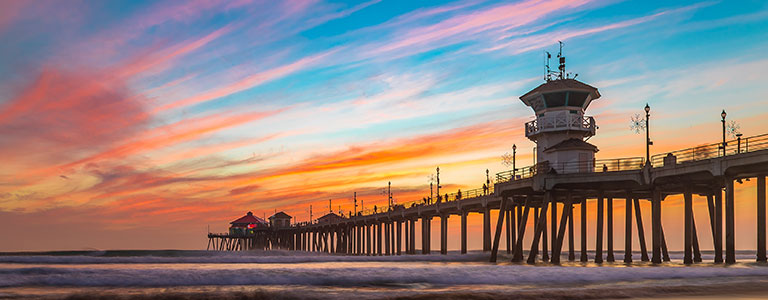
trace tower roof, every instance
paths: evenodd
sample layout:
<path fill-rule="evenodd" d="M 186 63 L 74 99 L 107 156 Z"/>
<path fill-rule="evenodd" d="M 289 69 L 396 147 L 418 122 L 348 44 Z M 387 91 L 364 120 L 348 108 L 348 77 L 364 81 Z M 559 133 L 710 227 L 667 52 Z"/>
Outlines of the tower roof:
<path fill-rule="evenodd" d="M 588 90 L 594 92 L 593 99 L 599 98 L 600 96 L 596 88 L 594 87 L 574 79 L 567 79 L 553 80 L 542 84 L 520 97 L 522 99 L 527 97 L 532 94 L 539 93 L 551 92 L 563 90 Z"/>
<path fill-rule="evenodd" d="M 538 86 L 520 97 L 525 104 L 532 107 L 537 111 L 548 106 L 562 106 L 565 102 L 566 94 L 571 94 L 571 98 L 578 100 L 568 106 L 580 106 L 584 108 L 592 101 L 600 97 L 599 89 L 574 79 L 568 78 L 549 81 Z M 553 101 L 545 106 L 543 98 L 547 98 L 547 101 Z"/>
<path fill-rule="evenodd" d="M 580 139 L 571 138 L 571 139 L 564 140 L 544 150 L 544 152 L 549 152 L 561 150 L 590 150 L 595 152 L 599 151 L 597 147 L 591 144 Z"/>

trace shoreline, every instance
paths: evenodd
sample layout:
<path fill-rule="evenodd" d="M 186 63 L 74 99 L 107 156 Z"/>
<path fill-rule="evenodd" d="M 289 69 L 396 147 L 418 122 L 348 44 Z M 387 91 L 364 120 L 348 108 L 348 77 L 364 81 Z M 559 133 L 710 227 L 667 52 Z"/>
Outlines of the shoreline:
<path fill-rule="evenodd" d="M 51 294 L 19 295 L 0 289 L 0 299 L 58 299 L 77 300 L 96 299 L 100 300 L 113 299 L 138 300 L 153 299 L 179 300 L 228 299 L 407 299 L 413 300 L 436 299 L 602 299 L 701 299 L 768 299 L 768 278 L 755 276 L 719 278 L 724 282 L 718 283 L 711 280 L 687 279 L 625 281 L 590 284 L 573 284 L 551 285 L 546 284 L 528 285 L 471 285 L 443 286 L 439 285 L 338 287 L 334 286 L 214 286 L 184 287 L 176 286 L 149 288 L 89 288 L 68 292 L 60 290 Z M 67 287 L 59 287 L 65 291 Z M 50 287 L 53 291 L 58 288 Z"/>

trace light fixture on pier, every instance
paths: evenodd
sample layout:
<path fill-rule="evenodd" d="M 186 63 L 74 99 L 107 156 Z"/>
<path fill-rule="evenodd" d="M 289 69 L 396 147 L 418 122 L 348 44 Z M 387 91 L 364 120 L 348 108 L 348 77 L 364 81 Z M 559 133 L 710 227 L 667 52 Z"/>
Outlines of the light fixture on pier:
<path fill-rule="evenodd" d="M 723 156 L 725 156 L 726 152 L 726 148 L 727 144 L 726 139 L 726 118 L 727 114 L 725 110 L 723 109 L 721 113 L 722 131 L 722 143 L 721 147 Z"/>

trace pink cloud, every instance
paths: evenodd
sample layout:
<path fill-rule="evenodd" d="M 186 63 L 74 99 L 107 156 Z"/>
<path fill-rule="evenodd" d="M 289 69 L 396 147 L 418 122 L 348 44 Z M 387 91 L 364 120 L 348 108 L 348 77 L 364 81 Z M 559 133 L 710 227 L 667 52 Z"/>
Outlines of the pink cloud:
<path fill-rule="evenodd" d="M 337 51 L 331 50 L 326 52 L 303 58 L 286 65 L 281 66 L 253 74 L 234 82 L 221 87 L 215 88 L 194 96 L 174 101 L 156 108 L 153 112 L 158 112 L 185 106 L 195 105 L 227 96 L 255 87 L 269 81 L 275 80 L 315 65 L 324 58 Z"/>
<path fill-rule="evenodd" d="M 529 0 L 517 3 L 499 6 L 474 13 L 456 16 L 440 22 L 434 25 L 417 28 L 404 33 L 402 38 L 392 43 L 373 49 L 370 54 L 375 55 L 404 49 L 408 52 L 424 51 L 424 48 L 434 48 L 452 43 L 449 39 L 453 38 L 466 39 L 471 39 L 473 35 L 489 30 L 509 29 L 531 23 L 558 10 L 577 7 L 587 4 L 591 0 L 583 0 L 571 1 L 567 0 L 551 1 Z"/>

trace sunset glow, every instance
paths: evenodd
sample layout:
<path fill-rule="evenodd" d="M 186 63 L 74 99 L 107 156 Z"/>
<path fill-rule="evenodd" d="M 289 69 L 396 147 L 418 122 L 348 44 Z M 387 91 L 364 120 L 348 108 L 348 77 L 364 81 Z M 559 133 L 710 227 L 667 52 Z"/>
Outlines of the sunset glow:
<path fill-rule="evenodd" d="M 260 218 L 283 210 L 300 222 L 309 220 L 310 204 L 316 217 L 328 211 L 328 199 L 346 214 L 353 210 L 353 191 L 366 209 L 387 204 L 382 190 L 391 181 L 395 202 L 408 202 L 430 195 L 429 177 L 439 165 L 442 194 L 481 187 L 487 176 L 510 169 L 502 164 L 501 155 L 517 145 L 517 167 L 533 164 L 533 143 L 524 135 L 524 123 L 534 118 L 533 111 L 518 98 L 544 81 L 543 51 L 557 52 L 558 41 L 564 41 L 569 72 L 578 73 L 578 79 L 599 89 L 602 97 L 591 104 L 586 114 L 594 117 L 599 128 L 590 142 L 600 148 L 596 159 L 645 156 L 645 136 L 630 131 L 630 119 L 650 103 L 652 155 L 720 141 L 720 111 L 724 109 L 746 137 L 768 133 L 768 86 L 764 83 L 768 62 L 768 4 L 760 1 L 686 1 L 652 4 L 642 1 L 399 1 L 333 2 L 317 0 L 275 1 L 34 1 L 0 0 L 0 228 L 0 251 L 75 249 L 204 249 L 206 231 L 225 232 L 230 222 L 250 211 Z M 737 248 L 754 248 L 754 181 L 736 185 Z M 700 229 L 707 230 L 706 201 L 693 206 Z M 666 202 L 664 222 L 676 222 L 676 206 Z M 481 217 L 471 215 L 469 231 L 480 233 Z M 617 229 L 623 226 L 623 204 L 615 203 Z M 667 226 L 667 238 L 674 241 L 683 231 Z M 712 245 L 707 231 L 703 231 L 701 245 Z M 470 235 L 470 248 L 480 248 L 480 240 Z M 448 247 L 457 248 L 458 239 L 451 239 Z"/>

